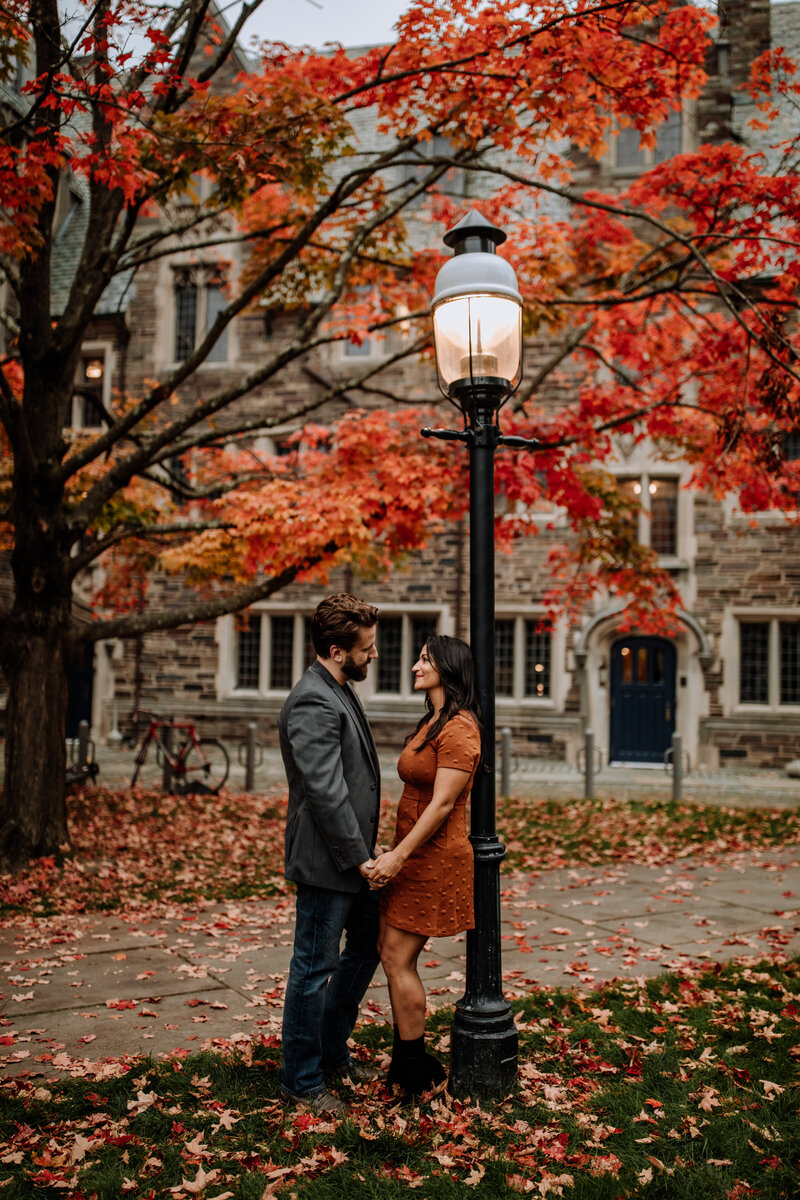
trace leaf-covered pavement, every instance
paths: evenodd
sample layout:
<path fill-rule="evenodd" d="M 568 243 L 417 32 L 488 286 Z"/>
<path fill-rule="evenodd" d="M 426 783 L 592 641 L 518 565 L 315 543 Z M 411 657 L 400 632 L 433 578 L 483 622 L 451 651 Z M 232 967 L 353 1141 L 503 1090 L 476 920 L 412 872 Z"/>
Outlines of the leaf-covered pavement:
<path fill-rule="evenodd" d="M 46 918 L 0 931 L 0 1060 L 9 1074 L 85 1072 L 87 1061 L 199 1048 L 235 1036 L 241 1039 L 279 1031 L 292 936 L 293 903 L 288 895 L 274 900 L 207 902 L 154 915 L 81 914 Z M 523 998 L 541 986 L 597 985 L 616 977 L 648 977 L 664 971 L 746 955 L 751 958 L 800 950 L 800 847 L 786 847 L 729 856 L 724 863 L 704 864 L 686 858 L 661 867 L 615 864 L 599 868 L 573 868 L 504 880 L 501 897 L 504 986 L 507 996 Z M 432 940 L 420 959 L 430 1008 L 453 1004 L 464 992 L 465 935 Z M 388 1022 L 391 1011 L 383 973 L 379 970 L 362 1007 L 362 1021 Z"/>

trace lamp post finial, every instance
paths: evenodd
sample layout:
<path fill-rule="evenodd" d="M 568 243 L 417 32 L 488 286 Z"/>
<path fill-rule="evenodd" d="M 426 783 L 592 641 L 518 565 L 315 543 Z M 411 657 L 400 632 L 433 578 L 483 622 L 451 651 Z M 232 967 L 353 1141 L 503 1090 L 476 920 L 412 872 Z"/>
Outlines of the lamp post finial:
<path fill-rule="evenodd" d="M 506 233 L 477 211 L 473 209 L 443 236 L 444 243 L 453 249 L 456 255 L 465 253 L 482 252 L 494 254 L 497 246 L 506 240 Z"/>

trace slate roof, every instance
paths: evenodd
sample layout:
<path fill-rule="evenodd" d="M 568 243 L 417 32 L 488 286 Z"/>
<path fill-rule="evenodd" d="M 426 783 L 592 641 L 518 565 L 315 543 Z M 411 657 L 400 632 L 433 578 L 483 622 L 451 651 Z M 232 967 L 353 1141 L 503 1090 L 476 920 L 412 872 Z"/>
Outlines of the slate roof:
<path fill-rule="evenodd" d="M 63 313 L 69 300 L 70 291 L 80 260 L 89 220 L 89 190 L 87 181 L 79 176 L 71 176 L 68 183 L 70 194 L 70 209 L 53 242 L 51 264 L 52 314 L 55 318 Z M 132 271 L 126 271 L 112 279 L 102 295 L 95 309 L 95 316 L 115 315 L 124 312 L 130 304 L 135 294 Z M 19 117 L 25 117 L 31 102 L 16 89 L 0 81 L 0 110 L 4 108 Z"/>
<path fill-rule="evenodd" d="M 89 188 L 86 180 L 80 176 L 71 176 L 69 183 L 71 204 L 69 212 L 54 240 L 51 263 L 51 308 L 53 316 L 59 316 L 65 311 L 74 279 L 79 265 L 89 223 Z M 117 275 L 109 282 L 93 312 L 96 317 L 124 313 L 130 305 L 135 295 L 135 287 L 133 271 L 128 270 Z"/>

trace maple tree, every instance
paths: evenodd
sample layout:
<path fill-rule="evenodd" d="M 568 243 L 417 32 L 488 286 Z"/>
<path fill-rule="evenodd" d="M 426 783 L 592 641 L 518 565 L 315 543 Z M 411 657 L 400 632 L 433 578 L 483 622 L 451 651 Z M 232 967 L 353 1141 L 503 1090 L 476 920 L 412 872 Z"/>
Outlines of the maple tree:
<path fill-rule="evenodd" d="M 539 438 L 537 454 L 501 457 L 497 476 L 512 506 L 498 530 L 506 540 L 531 529 L 524 511 L 544 500 L 565 510 L 577 537 L 553 561 L 561 601 L 577 605 L 600 586 L 649 604 L 679 602 L 671 582 L 631 535 L 630 505 L 602 466 L 620 433 L 651 440 L 693 464 L 696 486 L 737 493 L 744 508 L 795 508 L 800 475 L 780 454 L 781 439 L 800 419 L 796 324 L 800 206 L 795 143 L 765 159 L 738 146 L 706 147 L 659 164 L 614 196 L 582 188 L 569 155 L 599 158 L 620 128 L 633 127 L 649 147 L 660 122 L 701 91 L 711 15 L 662 0 L 416 2 L 400 21 L 396 43 L 357 55 L 300 53 L 267 44 L 252 71 L 235 62 L 235 42 L 256 0 L 228 28 L 205 0 L 154 10 L 129 0 L 78 5 L 76 18 L 62 27 L 56 0 L 13 0 L 0 11 L 0 76 L 8 81 L 20 56 L 31 69 L 17 108 L 6 106 L 0 154 L 0 266 L 10 297 L 0 384 L 2 534 L 14 586 L 0 634 L 0 659 L 8 690 L 0 856 L 9 865 L 56 852 L 67 838 L 64 792 L 65 664 L 82 644 L 212 619 L 343 562 L 378 570 L 466 508 L 465 463 L 453 450 L 417 442 L 418 412 L 375 405 L 391 394 L 383 372 L 430 349 L 428 302 L 441 254 L 429 248 L 462 211 L 447 187 L 454 170 L 478 180 L 481 210 L 509 230 L 508 254 L 521 281 L 529 332 L 553 343 L 509 407 L 503 428 Z M 81 349 L 102 294 L 116 278 L 133 277 L 173 250 L 177 240 L 222 259 L 231 243 L 246 250 L 245 265 L 193 350 L 134 394 L 114 393 L 99 431 L 65 435 Z M 280 411 L 268 391 L 310 354 L 333 343 L 384 334 L 401 328 L 398 350 Z M 196 375 L 232 323 L 258 307 L 294 314 L 291 333 L 224 387 L 200 387 Z M 59 226 L 59 186 L 76 179 L 90 214 L 66 305 L 54 313 L 50 270 Z M 251 439 L 345 397 L 361 396 L 371 411 L 302 432 L 287 456 L 255 452 Z M 765 122 L 798 91 L 791 60 L 774 52 L 757 60 L 750 85 Z M 169 611 L 147 603 L 144 581 L 153 570 L 179 572 L 196 594 Z M 71 598 L 81 576 L 100 564 L 106 573 L 90 624 L 74 619 Z M 546 382 L 566 370 L 576 401 L 560 408 L 542 402 Z M 549 195 L 570 211 L 558 220 L 542 201 Z M 367 120 L 375 142 L 358 137 Z"/>

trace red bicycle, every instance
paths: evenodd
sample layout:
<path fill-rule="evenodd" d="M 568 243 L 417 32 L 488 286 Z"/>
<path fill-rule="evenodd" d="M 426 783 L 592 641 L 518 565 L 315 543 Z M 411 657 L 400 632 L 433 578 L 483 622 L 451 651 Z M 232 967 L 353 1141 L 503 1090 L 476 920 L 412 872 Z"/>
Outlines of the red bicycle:
<path fill-rule="evenodd" d="M 217 794 L 226 781 L 229 769 L 229 758 L 225 747 L 216 739 L 200 739 L 192 722 L 180 722 L 141 710 L 135 710 L 131 717 L 135 731 L 142 722 L 147 721 L 147 729 L 137 750 L 131 783 L 154 789 L 164 788 L 166 782 L 167 790 L 180 794 Z"/>

